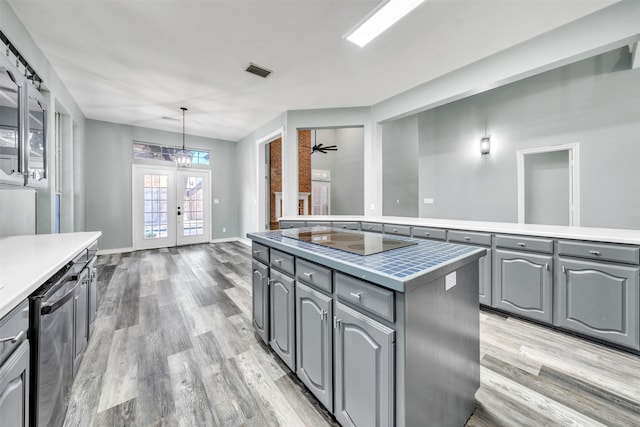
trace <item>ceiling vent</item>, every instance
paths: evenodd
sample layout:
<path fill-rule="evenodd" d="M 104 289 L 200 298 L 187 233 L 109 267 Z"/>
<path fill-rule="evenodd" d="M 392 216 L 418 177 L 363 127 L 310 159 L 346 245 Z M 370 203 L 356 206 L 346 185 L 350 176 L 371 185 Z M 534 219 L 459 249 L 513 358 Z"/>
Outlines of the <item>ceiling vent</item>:
<path fill-rule="evenodd" d="M 269 70 L 251 63 L 247 68 L 245 71 L 254 74 L 263 78 L 265 78 L 270 75 L 273 72 Z"/>

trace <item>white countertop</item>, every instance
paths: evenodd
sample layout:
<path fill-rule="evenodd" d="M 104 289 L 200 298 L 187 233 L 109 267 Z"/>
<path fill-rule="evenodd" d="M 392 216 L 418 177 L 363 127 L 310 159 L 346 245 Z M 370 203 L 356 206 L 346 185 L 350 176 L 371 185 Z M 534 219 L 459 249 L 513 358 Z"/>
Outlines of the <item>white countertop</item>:
<path fill-rule="evenodd" d="M 464 230 L 469 231 L 481 231 L 493 233 L 501 233 L 555 238 L 640 245 L 640 230 L 601 228 L 558 226 L 511 223 L 421 218 L 407 217 L 334 215 L 332 216 L 293 216 L 280 218 L 280 220 L 301 221 L 348 221 L 371 222 L 404 225 Z"/>
<path fill-rule="evenodd" d="M 101 236 L 101 232 L 82 232 L 78 233 L 70 233 L 39 235 L 13 236 L 0 239 L 0 319 L 7 314 L 60 269 Z"/>

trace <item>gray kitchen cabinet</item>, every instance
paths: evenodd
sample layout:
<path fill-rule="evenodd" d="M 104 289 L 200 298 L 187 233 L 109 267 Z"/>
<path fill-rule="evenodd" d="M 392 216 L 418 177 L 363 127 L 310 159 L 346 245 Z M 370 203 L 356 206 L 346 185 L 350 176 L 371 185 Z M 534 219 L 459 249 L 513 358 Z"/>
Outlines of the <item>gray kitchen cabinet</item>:
<path fill-rule="evenodd" d="M 469 245 L 482 247 L 486 249 L 488 253 L 479 259 L 479 303 L 484 305 L 491 306 L 493 302 L 492 281 L 492 261 L 491 234 L 487 233 L 472 232 L 455 230 L 450 230 L 446 233 L 449 242 L 460 243 Z M 430 235 L 434 235 L 433 231 Z M 413 228 L 415 232 L 416 227 Z"/>
<path fill-rule="evenodd" d="M 334 414 L 339 423 L 344 426 L 356 426 L 360 427 L 371 426 L 385 427 L 394 425 L 394 331 L 380 323 L 336 301 L 334 323 L 335 373 L 335 401 Z"/>
<path fill-rule="evenodd" d="M 272 268 L 270 272 L 269 280 L 270 300 L 270 337 L 269 344 L 285 363 L 295 372 L 295 330 L 294 307 L 295 303 L 294 292 L 294 279 Z"/>
<path fill-rule="evenodd" d="M 296 338 L 297 376 L 326 408 L 331 412 L 333 408 L 333 333 L 331 321 L 333 317 L 332 298 L 297 281 L 296 286 Z"/>
<path fill-rule="evenodd" d="M 21 427 L 27 427 L 29 423 L 29 341 L 24 341 L 12 355 L 0 367 L 0 423 L 2 426 Z"/>
<path fill-rule="evenodd" d="M 479 259 L 479 302 L 484 305 L 491 306 L 492 304 L 492 248 L 486 248 L 487 253 Z"/>
<path fill-rule="evenodd" d="M 279 222 L 279 229 L 297 228 L 301 228 L 306 226 L 306 222 L 304 221 L 290 220 L 283 220 Z"/>
<path fill-rule="evenodd" d="M 528 318 L 548 323 L 552 322 L 552 255 L 547 255 L 497 249 L 495 253 L 494 262 L 492 295 L 493 293 L 493 307 L 524 316 Z"/>
<path fill-rule="evenodd" d="M 252 323 L 256 332 L 267 345 L 269 341 L 269 267 L 254 259 L 252 262 Z"/>
<path fill-rule="evenodd" d="M 29 325 L 29 302 L 25 301 L 0 320 L 0 426 L 29 426 L 29 386 L 30 364 L 30 346 L 27 336 Z"/>
<path fill-rule="evenodd" d="M 562 258 L 558 260 L 556 277 L 554 325 L 593 337 L 639 350 L 639 327 L 637 314 L 639 310 L 639 266 L 628 266 L 592 261 Z"/>

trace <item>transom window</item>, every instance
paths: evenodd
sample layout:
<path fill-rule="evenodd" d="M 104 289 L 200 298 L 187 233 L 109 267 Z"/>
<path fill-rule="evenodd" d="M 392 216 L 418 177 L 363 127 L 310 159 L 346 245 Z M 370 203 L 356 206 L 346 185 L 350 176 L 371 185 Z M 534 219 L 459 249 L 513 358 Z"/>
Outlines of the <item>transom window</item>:
<path fill-rule="evenodd" d="M 158 160 L 163 161 L 174 162 L 175 153 L 181 148 L 177 147 L 172 147 L 143 142 L 133 142 L 133 157 L 137 159 Z M 192 154 L 192 165 L 210 165 L 210 155 L 209 151 L 203 150 L 189 150 Z"/>

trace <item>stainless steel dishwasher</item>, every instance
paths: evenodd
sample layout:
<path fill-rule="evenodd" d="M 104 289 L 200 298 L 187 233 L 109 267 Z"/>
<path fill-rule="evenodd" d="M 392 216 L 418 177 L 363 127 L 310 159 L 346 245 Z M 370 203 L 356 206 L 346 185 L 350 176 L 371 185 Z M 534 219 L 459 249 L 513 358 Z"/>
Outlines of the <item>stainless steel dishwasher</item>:
<path fill-rule="evenodd" d="M 30 396 L 31 407 L 30 426 L 48 426 L 57 427 L 63 424 L 73 382 L 74 332 L 74 297 L 79 281 L 73 268 L 73 263 L 69 263 L 30 297 L 30 309 L 31 373 Z"/>

